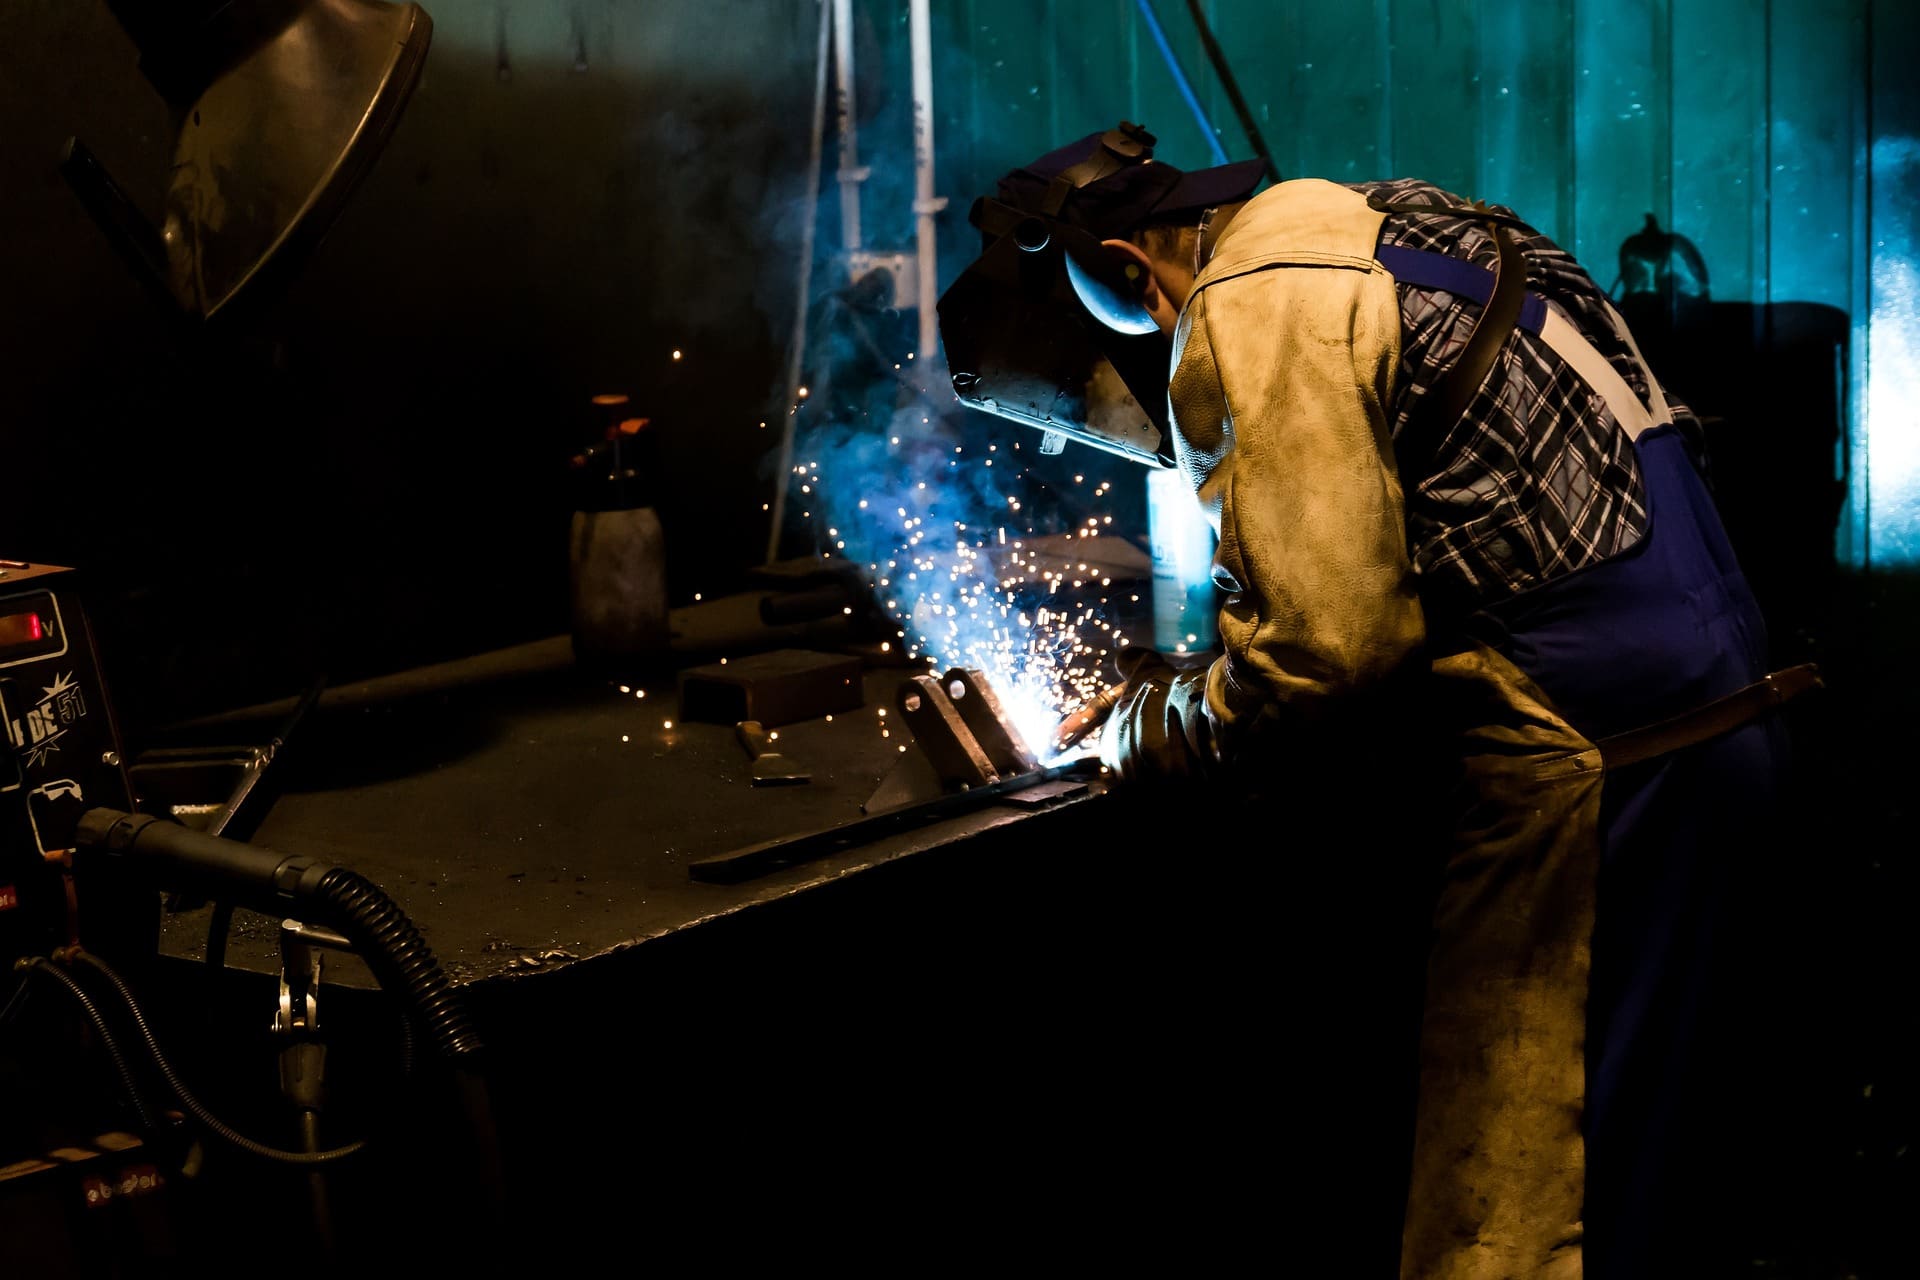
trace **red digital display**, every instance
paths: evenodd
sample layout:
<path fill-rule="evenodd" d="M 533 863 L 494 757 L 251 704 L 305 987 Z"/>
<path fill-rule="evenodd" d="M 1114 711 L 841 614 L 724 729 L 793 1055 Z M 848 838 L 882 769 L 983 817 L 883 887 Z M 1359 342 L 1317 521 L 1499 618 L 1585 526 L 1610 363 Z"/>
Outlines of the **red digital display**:
<path fill-rule="evenodd" d="M 36 593 L 24 598 L 15 598 L 0 606 L 0 639 L 0 661 L 31 657 L 43 652 L 55 652 L 61 647 L 53 607 L 53 597 L 47 593 Z"/>
<path fill-rule="evenodd" d="M 46 635 L 47 629 L 41 615 L 35 612 L 0 617 L 0 647 L 40 640 Z"/>

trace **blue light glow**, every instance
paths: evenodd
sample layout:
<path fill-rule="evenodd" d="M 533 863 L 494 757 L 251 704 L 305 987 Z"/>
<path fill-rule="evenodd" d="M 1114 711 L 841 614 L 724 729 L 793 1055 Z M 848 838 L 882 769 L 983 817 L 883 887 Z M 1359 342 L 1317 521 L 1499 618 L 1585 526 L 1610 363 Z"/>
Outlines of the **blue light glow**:
<path fill-rule="evenodd" d="M 1878 567 L 1920 565 L 1920 265 L 1920 244 L 1916 244 L 1914 220 L 1909 210 L 1906 216 L 1876 222 L 1873 247 L 1871 324 L 1865 422 L 1868 444 L 1868 516 L 1871 562 Z M 1920 177 L 1920 141 L 1905 137 L 1880 139 L 1874 145 L 1873 164 L 1876 178 L 1896 189 L 1910 189 Z"/>

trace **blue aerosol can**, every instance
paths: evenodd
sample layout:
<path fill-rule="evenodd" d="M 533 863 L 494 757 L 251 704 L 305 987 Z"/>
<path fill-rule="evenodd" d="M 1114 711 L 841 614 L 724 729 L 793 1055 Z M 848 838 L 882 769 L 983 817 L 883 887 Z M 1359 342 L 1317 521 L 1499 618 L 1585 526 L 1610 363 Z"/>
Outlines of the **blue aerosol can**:
<path fill-rule="evenodd" d="M 1218 642 L 1218 593 L 1211 576 L 1216 537 L 1193 490 L 1181 469 L 1157 468 L 1148 472 L 1149 537 L 1152 559 L 1152 606 L 1154 648 L 1166 653 L 1185 653 L 1213 648 Z"/>

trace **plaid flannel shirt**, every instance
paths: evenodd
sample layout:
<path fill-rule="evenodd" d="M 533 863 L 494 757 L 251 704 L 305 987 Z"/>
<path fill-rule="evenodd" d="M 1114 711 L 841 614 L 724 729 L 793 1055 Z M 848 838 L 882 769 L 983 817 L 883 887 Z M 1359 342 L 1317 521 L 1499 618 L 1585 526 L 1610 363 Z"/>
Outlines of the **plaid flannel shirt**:
<path fill-rule="evenodd" d="M 1538 336 L 1518 330 L 1502 349 L 1491 374 L 1462 419 L 1442 436 L 1427 474 L 1401 477 L 1407 498 L 1409 554 L 1426 585 L 1422 594 L 1472 610 L 1613 557 L 1635 545 L 1648 529 L 1648 514 L 1635 448 L 1606 405 Z M 1390 428 L 1398 440 L 1427 390 L 1456 362 L 1478 320 L 1480 307 L 1449 292 L 1397 285 L 1403 323 L 1401 380 Z M 1527 288 L 1557 305 L 1645 400 L 1646 376 L 1606 317 L 1606 297 L 1572 256 L 1529 226 L 1518 233 L 1527 268 Z M 1381 233 L 1381 244 L 1450 254 L 1492 271 L 1497 265 L 1498 250 L 1482 225 L 1433 216 L 1388 214 Z M 1397 203 L 1432 203 L 1464 208 L 1469 201 L 1416 179 L 1351 185 L 1354 190 Z M 1676 423 L 1700 462 L 1698 421 L 1686 407 L 1668 397 Z"/>

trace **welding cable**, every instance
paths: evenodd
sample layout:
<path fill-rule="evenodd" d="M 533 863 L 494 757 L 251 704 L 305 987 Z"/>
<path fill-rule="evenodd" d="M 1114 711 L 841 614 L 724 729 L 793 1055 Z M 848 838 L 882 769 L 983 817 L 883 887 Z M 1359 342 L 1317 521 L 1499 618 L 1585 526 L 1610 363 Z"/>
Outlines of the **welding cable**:
<path fill-rule="evenodd" d="M 349 937 L 383 986 L 403 998 L 432 1043 L 451 1063 L 474 1058 L 482 1049 L 481 1040 L 467 1018 L 458 994 L 411 919 L 378 885 L 345 867 L 335 866 L 324 872 L 312 896 L 332 914 L 334 923 Z"/>
<path fill-rule="evenodd" d="M 1150 0 L 1137 0 L 1137 6 L 1179 92 L 1198 124 L 1217 165 L 1226 165 L 1229 160 L 1215 129 L 1191 82 L 1181 66 L 1164 28 Z"/>
<path fill-rule="evenodd" d="M 342 932 L 367 964 L 384 990 L 402 1002 L 432 1045 L 456 1064 L 477 1057 L 482 1042 L 468 1021 L 456 991 L 413 922 L 379 886 L 348 868 L 216 837 L 152 817 L 103 808 L 86 811 L 78 822 L 75 835 L 83 854 L 160 887 L 186 887 L 207 892 L 266 913 L 301 912 Z"/>
<path fill-rule="evenodd" d="M 150 1024 L 133 993 L 117 972 L 103 960 L 83 950 L 76 950 L 72 959 L 97 973 L 112 987 L 140 1034 L 150 1057 L 173 1095 L 193 1118 L 218 1138 L 241 1151 L 274 1162 L 295 1165 L 315 1165 L 339 1160 L 357 1153 L 365 1147 L 364 1141 L 357 1140 L 337 1148 L 307 1152 L 293 1151 L 272 1147 L 249 1138 L 224 1123 L 203 1105 L 188 1089 L 162 1051 Z M 86 994 L 58 969 L 47 966 L 84 999 Z"/>
<path fill-rule="evenodd" d="M 487 1202 L 496 1208 L 505 1206 L 503 1161 L 487 1084 L 476 1068 L 484 1044 L 468 1020 L 459 995 L 411 919 L 378 885 L 345 867 L 334 866 L 323 874 L 313 895 L 331 913 L 338 928 L 351 939 L 384 988 L 402 995 L 430 1040 L 453 1068 L 453 1080 L 472 1143 L 473 1173 Z"/>
<path fill-rule="evenodd" d="M 477 1067 L 484 1045 L 467 1017 L 462 1000 L 412 920 L 377 884 L 343 866 L 327 867 L 312 889 L 301 894 L 317 905 L 352 942 L 381 985 L 406 1003 L 405 1015 L 418 1019 L 421 1030 L 453 1069 L 453 1082 L 471 1141 L 472 1175 L 488 1205 L 504 1207 L 505 1185 L 502 1156 L 488 1088 Z"/>
<path fill-rule="evenodd" d="M 160 887 L 190 886 L 258 910 L 285 913 L 290 909 L 344 933 L 387 993 L 401 1001 L 431 1045 L 449 1061 L 473 1142 L 474 1174 L 491 1203 L 502 1200 L 499 1150 L 486 1086 L 477 1069 L 483 1043 L 466 1016 L 460 997 L 411 919 L 377 884 L 344 867 L 211 836 L 154 817 L 101 808 L 82 813 L 75 831 L 81 854 Z"/>
<path fill-rule="evenodd" d="M 17 962 L 30 975 L 39 975 L 61 988 L 79 1005 L 113 1063 L 124 1091 L 139 1117 L 143 1129 L 150 1134 L 159 1134 L 166 1128 L 154 1113 L 139 1088 L 127 1059 L 100 1010 L 89 994 L 66 973 L 43 956 Z"/>
<path fill-rule="evenodd" d="M 1268 149 L 1226 60 L 1225 54 L 1216 40 L 1202 8 L 1201 0 L 1187 0 L 1187 5 L 1205 51 L 1252 147 L 1265 164 L 1269 179 L 1276 184 L 1282 181 L 1282 176 Z"/>
<path fill-rule="evenodd" d="M 7 1023 L 21 1011 L 26 1005 L 30 983 L 28 976 L 22 973 L 12 993 L 4 1006 L 0 1006 L 0 1029 L 4 1029 Z"/>

